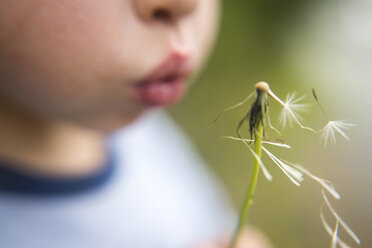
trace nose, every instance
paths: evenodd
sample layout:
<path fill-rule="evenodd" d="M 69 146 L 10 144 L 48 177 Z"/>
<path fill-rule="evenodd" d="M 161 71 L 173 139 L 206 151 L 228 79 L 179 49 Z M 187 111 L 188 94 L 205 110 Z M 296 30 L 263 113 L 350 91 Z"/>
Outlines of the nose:
<path fill-rule="evenodd" d="M 175 21 L 193 12 L 197 5 L 198 0 L 134 0 L 135 8 L 137 13 L 141 19 L 148 21 L 152 20 L 159 21 L 168 21 L 166 22 Z"/>

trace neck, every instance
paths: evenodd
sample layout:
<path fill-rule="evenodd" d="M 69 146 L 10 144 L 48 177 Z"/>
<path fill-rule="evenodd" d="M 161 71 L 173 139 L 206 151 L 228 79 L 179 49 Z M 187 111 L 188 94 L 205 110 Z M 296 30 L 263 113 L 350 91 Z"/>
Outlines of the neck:
<path fill-rule="evenodd" d="M 104 136 L 98 132 L 81 126 L 63 121 L 51 120 L 31 115 L 21 110 L 0 103 L 0 161 L 9 162 L 19 170 L 23 170 L 31 172 L 52 175 L 61 175 L 65 176 L 82 175 L 98 170 L 104 163 L 105 157 Z"/>

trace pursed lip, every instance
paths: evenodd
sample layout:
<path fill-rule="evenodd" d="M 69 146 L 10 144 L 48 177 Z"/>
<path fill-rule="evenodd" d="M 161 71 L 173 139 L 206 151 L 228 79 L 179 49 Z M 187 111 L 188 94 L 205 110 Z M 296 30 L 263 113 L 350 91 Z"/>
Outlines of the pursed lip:
<path fill-rule="evenodd" d="M 154 69 L 145 79 L 143 83 L 157 81 L 165 79 L 169 77 L 176 76 L 186 77 L 189 73 L 190 72 L 189 63 L 189 56 L 184 54 L 176 53 L 171 53 L 166 60 Z"/>
<path fill-rule="evenodd" d="M 186 80 L 191 71 L 189 55 L 172 52 L 164 61 L 157 66 L 145 77 L 141 80 L 137 81 L 133 86 L 133 92 L 134 98 L 143 104 L 149 106 L 168 106 L 180 100 L 184 94 L 186 89 Z"/>

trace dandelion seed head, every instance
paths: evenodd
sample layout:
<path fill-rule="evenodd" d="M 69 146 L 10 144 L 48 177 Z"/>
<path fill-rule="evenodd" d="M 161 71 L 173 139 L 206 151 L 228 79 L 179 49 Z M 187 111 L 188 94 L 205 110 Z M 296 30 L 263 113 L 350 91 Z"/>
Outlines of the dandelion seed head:
<path fill-rule="evenodd" d="M 269 83 L 263 82 L 265 81 L 261 81 L 257 83 L 256 82 L 255 88 L 259 90 L 261 90 L 267 92 L 268 92 L 270 88 L 268 84 Z"/>
<path fill-rule="evenodd" d="M 293 123 L 302 120 L 302 116 L 299 114 L 308 110 L 308 104 L 301 103 L 299 102 L 305 98 L 304 96 L 298 97 L 297 97 L 296 93 L 291 93 L 289 94 L 288 94 L 284 103 L 282 106 L 283 106 L 282 110 L 280 114 L 280 120 L 282 127 L 286 127 L 288 123 L 292 127 Z"/>
<path fill-rule="evenodd" d="M 334 121 L 329 121 L 324 128 L 320 130 L 323 140 L 324 138 L 324 143 L 326 146 L 329 142 L 332 143 L 336 143 L 336 132 L 338 133 L 347 140 L 350 141 L 349 137 L 346 135 L 344 130 L 347 130 L 354 126 L 355 126 L 355 124 L 347 123 L 346 121 L 342 120 L 336 120 Z"/>

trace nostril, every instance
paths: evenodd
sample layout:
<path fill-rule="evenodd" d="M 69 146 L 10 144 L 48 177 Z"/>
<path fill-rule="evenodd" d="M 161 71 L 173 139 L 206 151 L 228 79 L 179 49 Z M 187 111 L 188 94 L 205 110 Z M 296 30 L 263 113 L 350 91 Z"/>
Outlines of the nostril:
<path fill-rule="evenodd" d="M 143 20 L 141 21 L 152 22 L 160 22 L 170 24 L 175 24 L 181 19 L 185 17 L 194 12 L 200 0 L 132 0 L 137 16 Z"/>
<path fill-rule="evenodd" d="M 156 20 L 165 21 L 169 21 L 172 17 L 170 12 L 164 9 L 160 8 L 156 9 L 155 9 L 152 14 L 152 18 Z"/>

